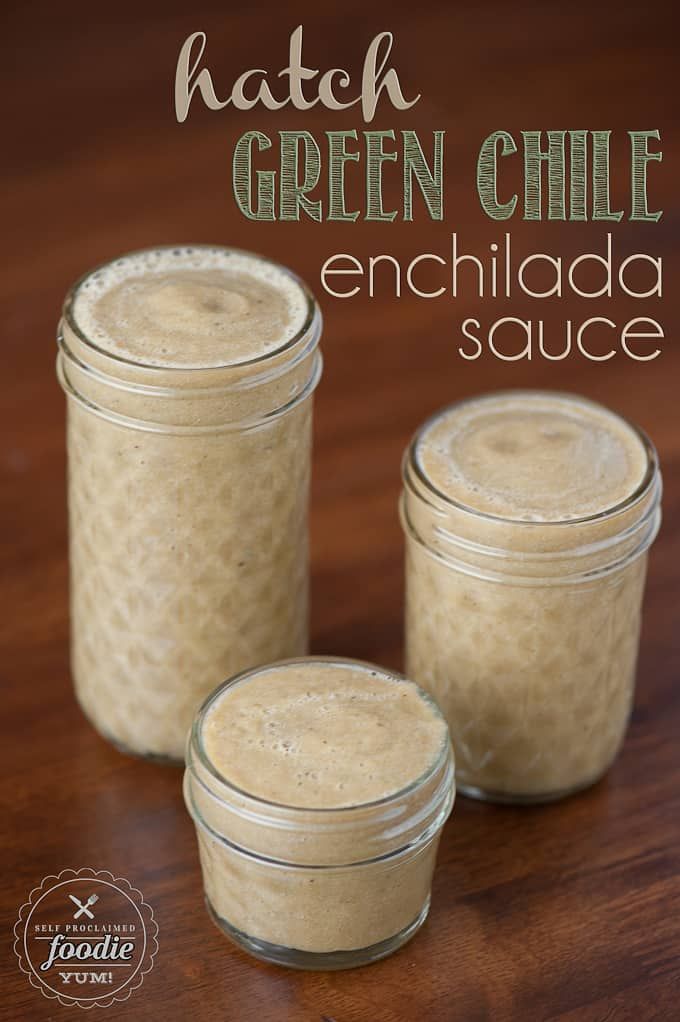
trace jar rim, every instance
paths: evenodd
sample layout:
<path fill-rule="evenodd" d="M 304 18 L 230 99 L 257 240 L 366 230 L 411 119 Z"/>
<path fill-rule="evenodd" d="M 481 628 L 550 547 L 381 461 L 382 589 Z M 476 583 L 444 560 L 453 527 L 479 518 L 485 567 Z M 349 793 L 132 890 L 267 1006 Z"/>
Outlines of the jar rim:
<path fill-rule="evenodd" d="M 187 768 L 191 769 L 191 754 L 194 749 L 201 765 L 213 780 L 229 791 L 264 809 L 271 809 L 298 814 L 335 817 L 344 814 L 383 809 L 404 799 L 432 780 L 453 755 L 448 728 L 443 714 L 435 700 L 425 690 L 398 672 L 359 659 L 314 655 L 306 657 L 289 658 L 245 670 L 226 680 L 210 693 L 198 709 L 193 722 L 188 741 Z M 391 793 L 378 799 L 348 805 L 328 807 L 295 805 L 265 798 L 238 786 L 223 775 L 216 767 L 208 755 L 203 742 L 202 726 L 211 707 L 225 690 L 246 682 L 252 677 L 275 668 L 283 668 L 298 664 L 325 664 L 365 668 L 397 681 L 409 681 L 418 691 L 419 696 L 433 709 L 437 717 L 446 725 L 443 739 L 439 751 L 427 769 L 406 785 Z"/>
<path fill-rule="evenodd" d="M 330 862 L 300 861 L 275 857 L 262 851 L 239 844 L 207 822 L 204 815 L 197 808 L 193 794 L 192 785 L 196 783 L 196 779 L 186 770 L 182 783 L 184 801 L 197 829 L 203 830 L 215 841 L 229 848 L 231 852 L 243 858 L 263 863 L 270 867 L 306 872 L 333 871 L 344 871 L 373 866 L 377 864 L 416 854 L 435 837 L 446 821 L 453 806 L 454 795 L 451 795 L 449 803 L 444 803 L 441 812 L 431 820 L 426 827 L 404 843 L 358 860 Z"/>
<path fill-rule="evenodd" d="M 105 360 L 153 374 L 185 374 L 247 369 L 277 358 L 293 348 L 311 332 L 316 333 L 316 341 L 320 335 L 320 312 L 316 298 L 303 280 L 289 268 L 258 253 L 236 247 L 207 243 L 177 243 L 146 247 L 125 252 L 113 258 L 99 263 L 81 275 L 68 290 L 64 300 L 62 314 L 65 322 L 81 343 Z M 209 366 L 196 366 L 158 365 L 126 357 L 99 346 L 83 331 L 74 313 L 74 303 L 81 287 L 92 275 L 118 261 L 149 252 L 183 249 L 233 253 L 255 259 L 272 267 L 293 281 L 299 288 L 306 302 L 306 315 L 303 323 L 294 335 L 272 350 L 257 356 Z"/>
<path fill-rule="evenodd" d="M 475 518 L 497 524 L 509 525 L 525 532 L 556 527 L 567 528 L 599 523 L 611 519 L 632 509 L 647 498 L 656 482 L 659 466 L 657 451 L 649 436 L 638 426 L 626 417 L 617 412 L 613 412 L 600 403 L 572 392 L 537 389 L 520 388 L 502 390 L 461 399 L 441 408 L 428 417 L 419 427 L 413 435 L 402 460 L 402 476 L 404 483 L 408 484 L 411 472 L 428 493 L 440 499 L 445 507 Z M 593 406 L 617 417 L 627 425 L 641 442 L 646 458 L 645 470 L 641 482 L 624 498 L 595 513 L 571 518 L 542 520 L 513 518 L 477 509 L 450 496 L 433 484 L 421 465 L 417 456 L 418 445 L 425 431 L 447 413 L 456 408 L 506 396 L 511 397 L 534 396 L 565 399 Z"/>

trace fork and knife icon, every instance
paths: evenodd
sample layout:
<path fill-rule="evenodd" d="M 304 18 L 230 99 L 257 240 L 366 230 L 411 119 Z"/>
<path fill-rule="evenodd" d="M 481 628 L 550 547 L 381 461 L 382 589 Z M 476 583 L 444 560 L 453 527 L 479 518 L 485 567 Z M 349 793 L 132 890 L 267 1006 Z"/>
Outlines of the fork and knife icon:
<path fill-rule="evenodd" d="M 78 910 L 74 913 L 73 918 L 77 919 L 83 914 L 92 919 L 94 918 L 94 914 L 90 911 L 90 906 L 94 905 L 99 900 L 99 896 L 96 894 L 92 894 L 85 902 L 81 902 L 75 895 L 69 894 L 68 896 L 73 903 L 78 906 Z"/>

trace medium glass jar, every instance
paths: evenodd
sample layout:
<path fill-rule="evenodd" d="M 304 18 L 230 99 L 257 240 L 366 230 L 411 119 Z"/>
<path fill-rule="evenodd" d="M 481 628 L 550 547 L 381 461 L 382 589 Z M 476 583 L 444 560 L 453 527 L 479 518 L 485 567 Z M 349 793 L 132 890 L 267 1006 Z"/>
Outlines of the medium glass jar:
<path fill-rule="evenodd" d="M 311 658 L 283 662 L 242 674 L 218 688 L 203 705 L 191 730 L 184 784 L 185 802 L 196 826 L 207 906 L 215 922 L 234 942 L 258 958 L 281 965 L 309 969 L 340 969 L 366 964 L 392 953 L 414 935 L 426 918 L 439 835 L 454 801 L 454 769 L 448 729 L 435 704 L 421 689 L 397 675 L 358 661 Z"/>
<path fill-rule="evenodd" d="M 406 668 L 408 675 L 434 695 L 447 718 L 456 752 L 458 790 L 471 796 L 501 802 L 538 802 L 556 799 L 590 785 L 606 773 L 621 745 L 632 708 L 647 551 L 659 528 L 661 481 L 655 450 L 645 434 L 606 409 L 578 397 L 542 392 L 508 392 L 458 403 L 432 417 L 416 434 L 404 458 L 401 516 L 406 538 Z"/>
<path fill-rule="evenodd" d="M 308 558 L 307 516 L 313 391 L 321 373 L 321 316 L 314 298 L 294 275 L 266 260 L 230 249 L 192 246 L 149 250 L 125 256 L 86 275 L 68 293 L 59 327 L 57 373 L 68 400 L 68 478 L 70 529 L 72 671 L 78 700 L 94 726 L 120 749 L 150 757 L 181 761 L 195 708 L 224 675 L 279 657 L 304 654 L 307 644 Z"/>

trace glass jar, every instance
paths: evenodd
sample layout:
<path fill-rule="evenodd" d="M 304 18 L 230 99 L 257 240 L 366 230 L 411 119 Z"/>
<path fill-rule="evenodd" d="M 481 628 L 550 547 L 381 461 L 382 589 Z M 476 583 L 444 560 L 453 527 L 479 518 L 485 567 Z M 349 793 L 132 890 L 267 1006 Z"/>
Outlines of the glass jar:
<path fill-rule="evenodd" d="M 80 279 L 67 295 L 58 332 L 57 374 L 68 400 L 67 433 L 71 587 L 71 656 L 76 695 L 87 717 L 102 734 L 122 750 L 158 759 L 181 760 L 195 708 L 220 679 L 250 665 L 307 651 L 308 556 L 307 514 L 311 443 L 312 394 L 321 374 L 319 307 L 302 282 L 282 268 L 260 260 L 298 286 L 307 309 L 303 325 L 287 342 L 259 357 L 204 368 L 163 366 L 125 357 L 104 348 L 84 331 L 74 310 L 78 293 L 101 273 L 102 267 Z M 171 250 L 182 260 L 212 247 L 194 246 Z M 148 250 L 162 256 L 170 249 Z"/>
<path fill-rule="evenodd" d="M 406 673 L 434 695 L 448 721 L 456 754 L 457 789 L 467 795 L 498 802 L 527 803 L 555 800 L 592 784 L 607 771 L 621 746 L 632 708 L 648 547 L 656 536 L 660 522 L 661 479 L 655 450 L 647 436 L 618 416 L 614 418 L 643 444 L 646 465 L 641 483 L 624 500 L 602 512 L 580 518 L 553 521 L 519 520 L 480 512 L 447 496 L 429 479 L 418 450 L 423 433 L 444 416 L 472 402 L 460 402 L 427 421 L 416 434 L 404 457 L 400 514 L 406 538 Z M 583 400 L 566 396 L 526 392 L 547 399 Z M 584 400 L 583 405 L 606 411 Z"/>
<path fill-rule="evenodd" d="M 313 663 L 347 666 L 403 682 L 402 677 L 356 661 L 316 658 L 307 661 L 293 660 L 245 673 L 221 685 L 204 703 L 194 723 L 189 741 L 184 782 L 185 802 L 196 827 L 207 907 L 217 926 L 239 946 L 262 960 L 296 968 L 334 970 L 367 964 L 389 955 L 412 937 L 425 920 L 429 908 L 432 877 L 440 834 L 454 802 L 454 766 L 447 728 L 428 769 L 399 791 L 379 800 L 326 809 L 287 805 L 256 796 L 230 782 L 217 768 L 205 749 L 204 721 L 225 690 L 246 684 L 264 672 Z M 429 705 L 443 725 L 439 710 L 424 692 L 411 685 Z M 315 728 L 315 740 L 320 741 L 320 730 Z"/>

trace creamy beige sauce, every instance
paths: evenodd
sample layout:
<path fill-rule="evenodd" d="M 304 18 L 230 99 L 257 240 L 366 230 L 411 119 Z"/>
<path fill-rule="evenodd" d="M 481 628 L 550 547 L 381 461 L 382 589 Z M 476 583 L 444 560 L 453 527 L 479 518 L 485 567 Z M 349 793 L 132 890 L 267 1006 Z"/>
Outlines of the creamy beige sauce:
<path fill-rule="evenodd" d="M 447 737 L 446 725 L 432 703 L 412 684 L 361 666 L 329 664 L 312 660 L 304 664 L 272 667 L 226 689 L 207 714 L 203 726 L 203 741 L 208 758 L 228 781 L 251 794 L 284 804 L 312 808 L 330 808 L 363 804 L 394 794 L 424 774 L 436 759 Z"/>
<path fill-rule="evenodd" d="M 219 248 L 187 247 L 159 248 L 130 254 L 99 269 L 82 281 L 74 300 L 73 317 L 84 334 L 101 349 L 124 359 L 165 368 L 207 368 L 234 364 L 270 354 L 296 336 L 305 323 L 308 306 L 306 295 L 294 278 L 277 266 L 249 254 Z"/>
<path fill-rule="evenodd" d="M 279 349 L 315 308 L 291 276 L 254 255 L 198 247 L 152 250 L 124 257 L 84 278 L 62 323 L 66 348 L 76 354 L 66 367 L 80 400 L 68 400 L 72 648 L 72 667 L 77 695 L 90 720 L 109 738 L 132 752 L 181 759 L 195 707 L 224 679 L 252 665 L 307 652 L 308 537 L 307 514 L 311 438 L 311 392 L 304 396 L 314 372 L 314 350 L 299 359 L 287 352 L 255 366 L 213 367 Z M 76 330 L 113 355 L 161 367 L 150 370 L 103 356 L 78 338 Z M 258 428 L 238 428 L 255 418 Z M 109 410 L 125 422 L 110 421 Z M 178 365 L 200 367 L 178 372 Z M 275 362 L 271 380 L 263 379 Z"/>
<path fill-rule="evenodd" d="M 366 663 L 310 659 L 260 668 L 217 693 L 199 719 L 185 780 L 185 796 L 196 825 L 206 898 L 219 924 L 238 942 L 253 950 L 250 940 L 271 945 L 254 951 L 267 957 L 276 948 L 289 950 L 288 964 L 324 968 L 326 954 L 349 951 L 345 964 L 357 965 L 394 950 L 417 931 L 427 912 L 439 834 L 453 800 L 453 766 L 447 726 L 432 701 L 412 683 Z M 252 795 L 268 801 L 254 805 Z"/>
<path fill-rule="evenodd" d="M 407 519 L 427 538 L 421 544 L 409 534 L 407 549 L 406 673 L 433 694 L 448 719 L 455 752 L 458 790 L 509 800 L 553 798 L 592 783 L 606 771 L 621 745 L 632 706 L 646 560 L 645 554 L 626 560 L 632 540 L 616 551 L 607 547 L 636 520 L 634 509 L 593 522 L 587 517 L 617 506 L 635 493 L 647 472 L 648 453 L 634 428 L 613 413 L 584 399 L 557 394 L 520 392 L 492 395 L 452 407 L 426 425 L 416 439 L 415 462 L 431 486 L 456 503 L 448 516 L 406 490 Z M 615 570 L 595 571 L 611 561 Z M 480 513 L 468 515 L 459 505 Z"/>
<path fill-rule="evenodd" d="M 511 519 L 544 522 L 569 520 L 597 514 L 621 502 L 638 488 L 646 470 L 646 452 L 639 436 L 624 420 L 601 407 L 569 395 L 516 392 L 460 403 L 441 414 L 421 433 L 417 448 L 417 459 L 430 483 L 446 496 L 476 511 Z"/>

